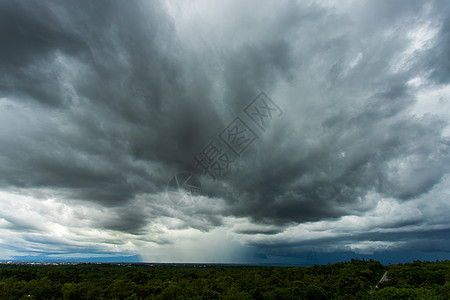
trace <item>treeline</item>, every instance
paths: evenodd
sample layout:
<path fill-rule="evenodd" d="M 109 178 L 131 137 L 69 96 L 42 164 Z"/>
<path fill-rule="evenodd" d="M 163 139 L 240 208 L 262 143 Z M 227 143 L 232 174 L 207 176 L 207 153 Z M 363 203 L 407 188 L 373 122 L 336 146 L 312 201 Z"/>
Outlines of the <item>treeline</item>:
<path fill-rule="evenodd" d="M 0 265 L 0 299 L 187 299 L 363 299 L 450 299 L 450 261 L 434 262 L 421 262 L 384 266 L 377 261 L 350 260 L 352 261 L 319 266 L 299 267 L 262 267 L 246 266 L 234 267 L 212 266 L 205 267 L 183 266 L 160 266 L 156 267 L 144 266 L 90 265 L 54 266 Z M 388 280 L 376 286 L 385 271 L 388 271 Z"/>

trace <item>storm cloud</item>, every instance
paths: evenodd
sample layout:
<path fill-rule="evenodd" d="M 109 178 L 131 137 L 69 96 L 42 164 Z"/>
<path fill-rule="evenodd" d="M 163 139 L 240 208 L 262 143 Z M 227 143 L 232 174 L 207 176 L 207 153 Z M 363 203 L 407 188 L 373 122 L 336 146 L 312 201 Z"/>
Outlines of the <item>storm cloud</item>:
<path fill-rule="evenodd" d="M 448 243 L 441 243 L 450 227 L 444 216 L 449 213 L 449 150 L 450 8 L 446 1 L 313 1 L 247 2 L 232 1 L 175 3 L 150 1 L 120 2 L 1 1 L 0 8 L 0 140 L 1 242 L 6 258 L 34 253 L 79 254 L 137 253 L 149 260 L 196 260 L 195 249 L 215 243 L 222 260 L 243 262 L 248 254 L 258 258 L 309 255 L 311 248 L 370 253 L 384 249 L 450 252 Z M 245 116 L 244 108 L 263 91 L 282 111 L 264 130 L 248 123 L 258 137 L 241 156 L 236 156 L 225 173 L 214 180 L 192 160 L 237 117 Z M 167 184 L 174 175 L 185 172 L 199 175 L 203 187 L 193 206 L 174 206 L 166 194 Z M 395 208 L 396 214 L 387 219 L 388 207 Z M 207 259 L 215 261 L 212 249 Z M 146 252 L 149 246 L 160 250 Z"/>

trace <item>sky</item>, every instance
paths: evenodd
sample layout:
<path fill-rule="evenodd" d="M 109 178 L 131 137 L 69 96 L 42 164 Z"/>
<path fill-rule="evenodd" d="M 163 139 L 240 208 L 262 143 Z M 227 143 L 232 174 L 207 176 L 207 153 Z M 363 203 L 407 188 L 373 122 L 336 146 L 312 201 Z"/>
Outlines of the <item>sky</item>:
<path fill-rule="evenodd" d="M 385 263 L 419 260 L 450 259 L 450 1 L 240 1 L 236 0 L 216 1 L 16 1 L 0 0 L 0 260 L 66 260 L 270 264 L 306 265 L 372 257 Z"/>

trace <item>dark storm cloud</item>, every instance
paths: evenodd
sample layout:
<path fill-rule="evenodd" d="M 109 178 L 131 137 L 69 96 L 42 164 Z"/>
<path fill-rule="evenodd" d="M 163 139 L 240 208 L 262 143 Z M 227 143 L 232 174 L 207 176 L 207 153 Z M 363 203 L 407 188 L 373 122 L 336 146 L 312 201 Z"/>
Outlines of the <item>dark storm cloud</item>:
<path fill-rule="evenodd" d="M 24 115 L 20 129 L 7 131 L 1 151 L 7 158 L 3 166 L 2 184 L 29 187 L 51 187 L 69 189 L 75 198 L 99 201 L 106 205 L 119 204 L 142 192 L 156 192 L 162 190 L 170 173 L 166 173 L 157 166 L 148 166 L 147 162 L 154 161 L 163 168 L 185 165 L 190 160 L 189 147 L 198 148 L 193 137 L 200 136 L 198 127 L 205 118 L 214 117 L 214 112 L 204 117 L 195 113 L 199 102 L 206 102 L 194 93 L 186 93 L 183 81 L 187 75 L 173 29 L 166 12 L 155 4 L 150 7 L 144 3 L 123 6 L 118 1 L 102 5 L 82 2 L 75 5 L 52 2 L 3 2 L 2 51 L 2 95 L 9 97 L 15 102 L 24 101 L 32 111 Z M 62 57 L 71 64 L 68 70 L 61 70 L 57 62 Z M 67 72 L 73 72 L 74 76 L 68 83 L 60 79 Z M 213 110 L 207 103 L 203 103 L 201 109 L 206 112 Z M 55 108 L 42 108 L 39 104 L 50 105 Z"/>
<path fill-rule="evenodd" d="M 429 19 L 422 2 L 373 2 L 357 5 L 344 14 L 332 8 L 286 2 L 257 10 L 247 6 L 231 5 L 226 12 L 237 16 L 234 25 L 224 20 L 217 21 L 222 30 L 219 42 L 210 34 L 181 38 L 173 20 L 163 6 L 153 2 L 79 2 L 75 3 L 6 1 L 1 4 L 1 42 L 0 59 L 1 77 L 0 96 L 10 99 L 3 111 L 22 117 L 9 120 L 9 128 L 0 135 L 2 169 L 0 183 L 3 187 L 50 188 L 66 193 L 68 198 L 93 201 L 104 206 L 126 206 L 138 196 L 163 192 L 170 177 L 181 171 L 194 171 L 191 158 L 261 91 L 266 91 L 285 112 L 241 159 L 238 166 L 216 182 L 205 184 L 205 194 L 225 201 L 224 209 L 191 211 L 203 221 L 185 216 L 186 225 L 205 230 L 222 225 L 221 216 L 249 217 L 257 223 L 281 225 L 339 217 L 348 214 L 362 212 L 368 208 L 359 204 L 370 191 L 406 201 L 429 191 L 449 170 L 448 144 L 443 143 L 442 132 L 447 122 L 436 116 L 413 117 L 408 112 L 416 100 L 407 82 L 419 74 L 431 71 L 430 84 L 447 82 L 446 68 L 436 62 L 448 59 L 448 8 L 439 2 L 431 2 L 433 16 L 445 19 L 430 51 L 433 62 L 417 55 L 411 65 L 395 72 L 393 58 L 401 55 L 411 45 L 406 33 L 419 21 Z M 134 206 L 99 222 L 101 227 L 136 233 L 159 216 L 173 216 L 173 211 L 148 203 L 151 209 L 144 212 Z M 286 93 L 276 93 L 280 83 L 288 86 Z M 205 44 L 189 45 L 191 39 Z M 263 233 L 272 234 L 276 231 L 260 229 Z M 241 16 L 242 10 L 253 13 Z M 219 94 L 214 86 L 223 87 Z"/>
<path fill-rule="evenodd" d="M 60 88 L 56 83 L 58 75 L 53 72 L 48 73 L 46 63 L 58 51 L 71 55 L 81 52 L 87 48 L 80 37 L 69 31 L 63 29 L 54 12 L 47 8 L 35 2 L 22 3 L 18 1 L 3 1 L 0 5 L 0 37 L 2 46 L 0 50 L 0 63 L 1 79 L 0 86 L 2 96 L 14 94 L 24 98 L 31 98 L 50 105 L 60 105 L 61 98 L 57 93 L 61 92 Z M 37 68 L 29 68 L 34 64 Z"/>
<path fill-rule="evenodd" d="M 47 8 L 35 2 L 4 1 L 0 4 L 1 10 L 1 25 L 2 47 L 0 51 L 0 59 L 3 66 L 17 68 L 31 64 L 38 58 L 44 58 L 53 52 L 59 50 L 73 54 L 83 49 L 84 42 L 73 33 L 67 32 L 63 29 L 54 12 Z"/>
<path fill-rule="evenodd" d="M 410 44 L 407 38 L 408 26 L 413 26 L 417 17 L 423 17 L 420 12 L 424 4 L 404 9 L 383 2 L 382 8 L 371 12 L 374 16 L 353 25 L 363 31 L 350 31 L 340 35 L 338 31 L 345 31 L 345 24 L 340 17 L 323 14 L 314 42 L 305 41 L 305 46 L 298 51 L 313 48 L 298 58 L 300 68 L 311 72 L 317 83 L 312 83 L 314 92 L 300 80 L 311 81 L 300 72 L 298 95 L 287 103 L 285 118 L 293 123 L 278 125 L 271 136 L 264 136 L 265 140 L 245 158 L 247 165 L 243 164 L 239 173 L 230 174 L 229 187 L 232 191 L 230 214 L 251 217 L 257 222 L 282 223 L 310 221 L 332 218 L 355 212 L 355 203 L 371 192 L 377 192 L 385 196 L 406 200 L 419 196 L 433 188 L 449 170 L 447 147 L 442 146 L 442 132 L 448 121 L 433 116 L 413 117 L 407 111 L 416 101 L 405 82 L 417 75 L 411 68 L 396 72 L 390 68 L 396 62 L 389 59 L 403 53 Z M 359 51 L 362 55 L 361 62 L 348 72 L 344 69 L 351 59 L 349 52 L 355 57 Z M 389 18 L 393 18 L 392 22 L 373 24 L 374 20 Z M 337 29 L 329 32 L 320 30 L 320 26 Z M 385 35 L 388 29 L 394 31 L 396 35 Z M 299 28 L 299 35 L 311 33 Z M 329 49 L 320 48 L 332 41 Z M 357 13 L 368 13 L 362 9 Z M 439 35 L 436 45 L 441 43 Z M 301 111 L 306 106 L 309 111 Z M 370 28 L 370 34 L 364 32 Z"/>
<path fill-rule="evenodd" d="M 450 251 L 450 244 L 446 238 L 450 232 L 450 228 L 439 229 L 435 229 L 415 228 L 417 229 L 397 231 L 366 233 L 350 233 L 333 237 L 325 238 L 321 238 L 299 242 L 287 242 L 279 241 L 276 243 L 250 243 L 259 253 L 267 256 L 302 257 L 310 252 L 313 244 L 314 251 L 317 255 L 325 253 L 346 251 L 353 250 L 354 253 L 365 254 L 372 253 L 378 251 L 407 251 L 412 249 L 417 251 L 426 252 L 432 252 L 441 251 L 446 252 Z M 392 245 L 365 250 L 364 248 L 359 250 L 350 246 L 357 245 L 362 241 L 367 241 L 374 244 L 381 242 L 392 243 Z"/>

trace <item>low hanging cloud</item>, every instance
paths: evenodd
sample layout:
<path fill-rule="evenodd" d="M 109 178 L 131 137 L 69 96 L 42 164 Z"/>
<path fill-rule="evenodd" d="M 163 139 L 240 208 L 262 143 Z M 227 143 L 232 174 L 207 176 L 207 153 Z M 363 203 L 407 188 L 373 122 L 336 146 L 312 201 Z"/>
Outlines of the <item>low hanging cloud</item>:
<path fill-rule="evenodd" d="M 229 233 L 230 257 L 244 253 L 233 243 L 255 247 L 263 257 L 275 248 L 309 252 L 308 242 L 318 246 L 340 244 L 337 250 L 374 249 L 383 246 L 424 248 L 413 244 L 426 235 L 439 238 L 447 234 L 449 222 L 442 220 L 439 228 L 418 216 L 423 201 L 439 204 L 428 195 L 444 200 L 448 192 L 445 184 L 449 171 L 449 90 L 450 8 L 446 1 L 346 1 L 339 4 L 327 1 L 286 1 L 267 3 L 228 1 L 214 4 L 204 1 L 181 3 L 137 1 L 130 3 L 111 1 L 107 3 L 40 1 L 3 1 L 0 5 L 0 186 L 3 204 L 0 214 L 3 221 L 4 244 L 29 245 L 28 231 L 54 237 L 53 226 L 65 228 L 72 236 L 55 244 L 89 241 L 91 234 L 119 235 L 115 242 L 106 237 L 93 246 L 87 242 L 86 252 L 112 251 L 114 242 L 121 245 L 120 251 L 140 251 L 148 242 L 156 247 L 170 245 L 180 250 L 179 232 L 202 233 L 206 241 L 215 234 Z M 236 117 L 243 115 L 246 105 L 264 91 L 283 112 L 263 131 L 253 126 L 258 137 L 241 157 L 236 158 L 225 173 L 214 181 L 206 175 L 201 176 L 202 191 L 193 207 L 174 207 L 165 194 L 169 180 L 179 172 L 202 173 L 192 159 Z M 36 227 L 17 212 L 8 211 L 8 193 L 31 197 L 32 209 L 41 201 L 53 200 L 69 210 L 67 222 L 51 221 L 49 227 Z M 313 230 L 304 224 L 338 227 L 354 217 L 356 224 L 368 224 L 363 231 L 345 237 L 339 229 L 313 239 L 302 239 L 295 230 Z M 409 215 L 392 224 L 389 233 L 376 233 L 382 225 L 374 219 L 384 200 L 397 205 L 399 210 L 414 203 Z M 10 232 L 21 232 L 25 240 L 8 241 Z M 409 226 L 411 230 L 403 243 L 393 243 Z M 429 209 L 426 217 L 440 216 L 438 211 Z M 448 251 L 448 247 L 433 243 L 435 249 Z M 277 255 L 290 255 L 287 250 L 276 250 Z M 41 212 L 32 218 L 51 218 Z M 88 227 L 98 231 L 87 234 L 84 230 Z M 182 250 L 172 251 L 176 260 Z M 67 254 L 76 250 L 62 247 Z M 366 241 L 379 241 L 369 247 Z M 197 259 L 185 253 L 182 258 Z"/>

